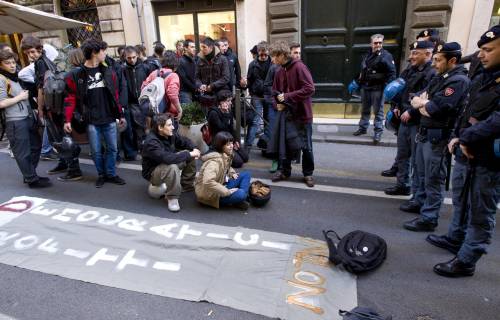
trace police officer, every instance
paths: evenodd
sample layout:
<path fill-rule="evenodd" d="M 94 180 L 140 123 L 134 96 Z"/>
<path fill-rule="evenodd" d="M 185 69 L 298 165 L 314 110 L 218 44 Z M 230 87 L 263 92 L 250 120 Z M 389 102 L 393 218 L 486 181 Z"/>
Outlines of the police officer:
<path fill-rule="evenodd" d="M 484 68 L 482 72 L 473 80 L 468 103 L 457 125 L 457 136 L 450 141 L 448 149 L 455 149 L 455 157 L 453 201 L 454 209 L 453 218 L 447 235 L 429 235 L 426 240 L 434 245 L 448 250 L 457 255 L 453 259 L 445 263 L 436 264 L 434 271 L 440 275 L 452 277 L 469 276 L 473 275 L 476 263 L 486 251 L 491 239 L 495 224 L 495 214 L 500 197 L 500 158 L 494 155 L 494 141 L 500 137 L 500 25 L 496 25 L 482 35 L 478 43 L 480 49 L 478 56 Z M 471 180 L 466 184 L 465 181 L 467 174 Z M 469 201 L 461 201 L 461 196 Z"/>
<path fill-rule="evenodd" d="M 371 36 L 371 51 L 363 58 L 361 66 L 361 71 L 357 81 L 361 88 L 362 110 L 361 118 L 359 122 L 359 129 L 352 134 L 356 136 L 366 134 L 369 124 L 371 109 L 373 106 L 375 117 L 374 125 L 375 131 L 373 139 L 374 143 L 380 142 L 383 131 L 383 125 L 384 113 L 383 106 L 384 102 L 383 97 L 383 91 L 386 84 L 392 81 L 396 78 L 396 70 L 393 57 L 389 52 L 383 49 L 383 42 L 384 36 L 381 34 L 375 34 Z"/>
<path fill-rule="evenodd" d="M 436 70 L 437 74 L 430 82 L 427 88 L 420 94 L 411 100 L 411 105 L 421 113 L 420 127 L 416 139 L 417 143 L 416 150 L 416 163 L 419 185 L 415 197 L 421 207 L 420 216 L 404 224 L 404 228 L 413 231 L 433 231 L 438 223 L 439 212 L 443 198 L 442 189 L 444 184 L 447 146 L 449 138 L 457 116 L 462 104 L 466 100 L 470 84 L 467 74 L 467 70 L 459 64 L 461 56 L 461 46 L 455 42 L 438 45 L 433 60 L 433 66 Z"/>
<path fill-rule="evenodd" d="M 395 186 L 385 189 L 385 193 L 389 195 L 408 195 L 413 191 L 414 195 L 417 188 L 417 176 L 415 168 L 415 138 L 420 120 L 420 112 L 412 107 L 410 103 L 411 99 L 416 93 L 421 91 L 426 88 L 431 79 L 435 74 L 435 70 L 431 67 L 431 62 L 434 45 L 431 41 L 416 41 L 410 45 L 410 66 L 403 71 L 400 77 L 405 80 L 406 86 L 401 95 L 400 101 L 392 112 L 402 120 L 398 130 L 397 138 L 397 151 L 396 162 L 398 166 L 397 173 L 397 183 Z M 404 204 L 400 207 L 406 212 L 416 206 L 411 200 L 408 204 Z M 412 177 L 411 190 L 410 187 L 410 171 L 411 167 L 413 172 Z"/>

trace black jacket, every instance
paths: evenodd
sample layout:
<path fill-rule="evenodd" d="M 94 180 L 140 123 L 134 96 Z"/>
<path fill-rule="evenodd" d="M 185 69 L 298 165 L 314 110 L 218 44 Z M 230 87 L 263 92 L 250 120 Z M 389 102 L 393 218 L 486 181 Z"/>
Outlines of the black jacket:
<path fill-rule="evenodd" d="M 409 66 L 401 73 L 400 77 L 406 81 L 406 86 L 401 95 L 401 100 L 399 104 L 398 103 L 398 108 L 401 112 L 401 114 L 407 111 L 411 114 L 411 118 L 408 124 L 412 125 L 418 124 L 420 120 L 420 112 L 416 109 L 411 106 L 411 100 L 416 93 L 421 91 L 426 88 L 431 80 L 435 75 L 435 69 L 431 65 L 431 61 L 421 66 Z"/>
<path fill-rule="evenodd" d="M 460 117 L 455 132 L 460 139 L 461 143 L 468 146 L 474 154 L 476 163 L 494 171 L 500 171 L 500 159 L 494 156 L 493 148 L 494 140 L 500 138 L 500 122 L 495 123 L 495 111 L 496 113 L 496 121 L 498 121 L 498 113 L 500 110 L 500 84 L 496 81 L 500 81 L 500 70 L 489 72 L 485 71 L 475 76 L 471 86 L 468 103 Z"/>
<path fill-rule="evenodd" d="M 203 84 L 212 86 L 212 94 L 214 94 L 222 89 L 232 89 L 228 86 L 231 79 L 228 62 L 226 58 L 220 53 L 218 48 L 214 47 L 215 55 L 212 60 L 208 61 L 203 54 L 199 53 L 199 59 L 197 63 L 196 76 L 196 87 L 198 88 Z"/>
<path fill-rule="evenodd" d="M 178 164 L 192 160 L 189 152 L 193 150 L 195 147 L 191 141 L 187 138 L 180 136 L 176 133 L 172 136 L 167 138 L 159 135 L 152 131 L 151 131 L 145 139 L 142 151 L 142 176 L 149 181 L 154 170 L 158 165 L 163 164 L 171 165 L 172 164 Z"/>
<path fill-rule="evenodd" d="M 230 78 L 229 85 L 232 90 L 232 86 L 240 87 L 239 82 L 241 78 L 241 69 L 237 55 L 233 52 L 231 48 L 227 48 L 229 49 L 223 54 L 226 58 L 228 61 L 229 70 L 230 74 Z"/>
<path fill-rule="evenodd" d="M 196 63 L 194 59 L 184 54 L 180 59 L 180 64 L 176 71 L 180 79 L 180 91 L 189 92 L 193 94 L 196 92 L 196 83 L 195 79 L 196 73 Z"/>
<path fill-rule="evenodd" d="M 382 90 L 386 84 L 396 79 L 396 70 L 393 57 L 389 52 L 383 49 L 375 53 L 371 52 L 364 56 L 361 65 L 361 72 L 358 81 L 363 89 L 372 90 Z"/>
<path fill-rule="evenodd" d="M 233 123 L 233 118 L 231 113 L 224 113 L 217 107 L 213 107 L 208 110 L 207 119 L 209 128 L 211 136 L 214 137 L 218 132 L 225 131 L 231 133 L 234 137 L 235 135 Z"/>
<path fill-rule="evenodd" d="M 127 86 L 128 98 L 128 103 L 138 103 L 138 99 L 140 96 L 141 90 L 141 86 L 143 82 L 149 75 L 147 66 L 143 64 L 140 60 L 137 60 L 137 63 L 133 66 L 126 63 L 123 66 L 123 74 L 125 78 Z"/>
<path fill-rule="evenodd" d="M 266 61 L 262 63 L 257 58 L 250 63 L 248 68 L 247 77 L 247 84 L 250 94 L 250 95 L 262 98 L 265 93 L 265 84 L 266 78 L 271 66 L 271 60 L 269 57 Z M 271 86 L 272 89 L 272 83 Z"/>
<path fill-rule="evenodd" d="M 425 108 L 430 117 L 424 116 L 421 117 L 421 126 L 427 128 L 453 129 L 455 121 L 466 102 L 470 85 L 470 81 L 467 75 L 467 70 L 461 64 L 450 71 L 440 75 L 433 77 L 425 90 L 428 94 L 429 101 L 426 105 Z"/>
<path fill-rule="evenodd" d="M 125 77 L 124 77 L 122 68 L 121 64 L 110 57 L 106 55 L 105 63 L 112 68 L 115 72 L 117 76 L 118 81 L 119 99 L 120 105 L 125 108 L 128 104 L 128 98 L 127 83 Z"/>
<path fill-rule="evenodd" d="M 267 148 L 267 153 L 276 155 L 278 160 L 295 159 L 302 147 L 302 141 L 299 135 L 296 123 L 294 122 L 288 107 L 286 110 L 278 112 L 273 126 L 272 136 Z"/>

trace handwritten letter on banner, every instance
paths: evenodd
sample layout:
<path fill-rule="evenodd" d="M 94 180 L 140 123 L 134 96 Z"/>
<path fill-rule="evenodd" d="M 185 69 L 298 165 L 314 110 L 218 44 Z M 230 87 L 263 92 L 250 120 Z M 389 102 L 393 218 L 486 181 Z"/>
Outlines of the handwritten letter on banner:
<path fill-rule="evenodd" d="M 330 265 L 327 259 L 328 251 L 324 242 L 301 237 L 236 227 L 227 227 L 160 218 L 120 211 L 25 196 L 14 198 L 0 205 L 0 263 L 112 287 L 174 298 L 196 301 L 206 301 L 274 318 L 297 320 L 320 319 L 339 319 L 338 309 L 350 309 L 357 305 L 355 277 Z"/>

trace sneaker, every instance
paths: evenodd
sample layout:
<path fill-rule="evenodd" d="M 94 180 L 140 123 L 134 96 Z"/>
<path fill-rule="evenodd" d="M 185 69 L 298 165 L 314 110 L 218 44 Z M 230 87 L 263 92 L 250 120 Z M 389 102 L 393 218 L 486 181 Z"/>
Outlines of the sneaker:
<path fill-rule="evenodd" d="M 373 137 L 373 143 L 376 144 L 380 143 L 382 135 L 382 132 L 375 132 L 374 136 Z"/>
<path fill-rule="evenodd" d="M 36 189 L 40 188 L 44 188 L 52 186 L 52 184 L 48 178 L 46 179 L 39 179 L 32 182 L 28 183 L 29 188 Z"/>
<path fill-rule="evenodd" d="M 367 133 L 367 130 L 363 129 L 359 129 L 353 133 L 354 136 L 358 136 L 363 135 Z"/>
<path fill-rule="evenodd" d="M 83 177 L 80 171 L 80 173 L 69 173 L 69 171 L 66 175 L 58 177 L 58 180 L 61 181 L 75 181 L 82 180 L 83 178 Z"/>
<path fill-rule="evenodd" d="M 398 168 L 394 166 L 390 168 L 390 169 L 382 171 L 381 174 L 381 176 L 386 177 L 396 177 L 397 175 Z"/>
<path fill-rule="evenodd" d="M 119 185 L 124 185 L 126 184 L 125 180 L 124 180 L 117 175 L 112 177 L 107 177 L 105 178 L 106 182 L 108 182 Z"/>
<path fill-rule="evenodd" d="M 180 206 L 177 198 L 173 199 L 167 199 L 168 205 L 168 210 L 172 212 L 176 212 L 180 211 Z"/>
<path fill-rule="evenodd" d="M 67 165 L 60 162 L 59 162 L 56 167 L 46 172 L 51 175 L 53 174 L 56 174 L 63 173 L 67 171 L 68 167 Z"/>
<path fill-rule="evenodd" d="M 245 201 L 243 201 L 239 203 L 234 205 L 234 207 L 235 207 L 242 210 L 248 210 L 250 206 L 249 202 Z"/>
<path fill-rule="evenodd" d="M 53 161 L 58 160 L 59 157 L 58 156 L 55 152 L 51 151 L 51 152 L 45 154 L 41 154 L 40 157 L 41 160 L 48 161 Z"/>
<path fill-rule="evenodd" d="M 270 173 L 275 173 L 278 169 L 278 162 L 277 160 L 273 160 L 272 163 L 271 168 L 269 170 Z"/>
<path fill-rule="evenodd" d="M 105 177 L 100 175 L 99 177 L 98 175 L 98 179 L 97 179 L 95 184 L 96 188 L 101 188 L 104 184 L 106 180 L 105 181 Z"/>

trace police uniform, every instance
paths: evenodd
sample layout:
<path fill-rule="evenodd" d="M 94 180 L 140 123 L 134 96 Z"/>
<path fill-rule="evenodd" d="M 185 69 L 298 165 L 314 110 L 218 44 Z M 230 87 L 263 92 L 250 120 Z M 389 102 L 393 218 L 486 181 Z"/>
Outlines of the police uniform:
<path fill-rule="evenodd" d="M 445 176 L 447 144 L 458 113 L 467 97 L 470 81 L 467 75 L 467 71 L 461 64 L 442 74 L 434 76 L 425 90 L 428 95 L 428 101 L 424 107 L 429 116 L 421 115 L 420 127 L 416 139 L 417 143 L 416 150 L 416 165 L 419 184 L 415 195 L 415 199 L 421 207 L 419 217 L 404 224 L 405 228 L 412 231 L 433 231 L 438 222 L 440 208 L 443 198 L 443 188 Z M 453 42 L 438 46 L 436 53 L 459 53 L 461 49 L 459 43 Z"/>
<path fill-rule="evenodd" d="M 416 147 L 415 138 L 420 120 L 420 112 L 412 107 L 410 103 L 411 98 L 418 92 L 426 88 L 431 79 L 435 75 L 435 71 L 431 64 L 431 60 L 426 63 L 418 66 L 408 66 L 399 76 L 405 80 L 406 86 L 401 95 L 401 100 L 397 107 L 402 115 L 407 110 L 412 118 L 406 123 L 401 122 L 397 135 L 397 151 L 396 162 L 398 167 L 397 172 L 397 182 L 396 186 L 386 189 L 385 193 L 391 195 L 409 195 L 412 190 L 414 195 L 417 188 L 417 176 L 415 168 L 415 151 Z M 410 50 L 425 49 L 434 49 L 434 44 L 429 41 L 418 41 L 410 45 Z M 413 168 L 411 183 L 411 190 L 410 189 L 410 169 Z"/>
<path fill-rule="evenodd" d="M 386 84 L 396 79 L 396 70 L 393 57 L 388 51 L 382 49 L 377 52 L 371 52 L 363 58 L 361 72 L 358 81 L 361 88 L 362 110 L 361 118 L 359 122 L 359 129 L 353 135 L 365 134 L 368 129 L 372 106 L 374 109 L 375 119 L 374 123 L 375 131 L 374 141 L 379 142 L 383 131 L 384 112 L 383 107 L 384 102 L 383 97 L 383 91 Z"/>
<path fill-rule="evenodd" d="M 468 276 L 473 274 L 475 270 L 475 264 L 486 251 L 494 230 L 497 204 L 500 200 L 500 155 L 495 155 L 495 139 L 500 139 L 500 65 L 491 68 L 484 69 L 481 74 L 475 77 L 471 87 L 469 101 L 460 118 L 456 131 L 460 144 L 466 146 L 474 158 L 468 161 L 457 147 L 455 157 L 456 161 L 453 184 L 457 183 L 457 188 L 453 190 L 453 199 L 454 211 L 448 234 L 444 236 L 430 235 L 427 240 L 435 245 L 456 253 L 456 257 L 445 263 L 438 264 L 433 268 L 436 273 L 446 276 Z M 500 26 L 497 25 L 485 33 L 478 43 L 479 47 L 500 37 Z M 469 193 L 468 202 L 461 202 L 463 195 Z M 470 183 L 464 182 L 469 175 Z"/>
<path fill-rule="evenodd" d="M 439 31 L 436 29 L 432 28 L 428 28 L 423 30 L 416 36 L 417 40 L 419 39 L 426 38 L 426 40 L 436 43 L 439 39 L 440 37 L 439 35 Z"/>

